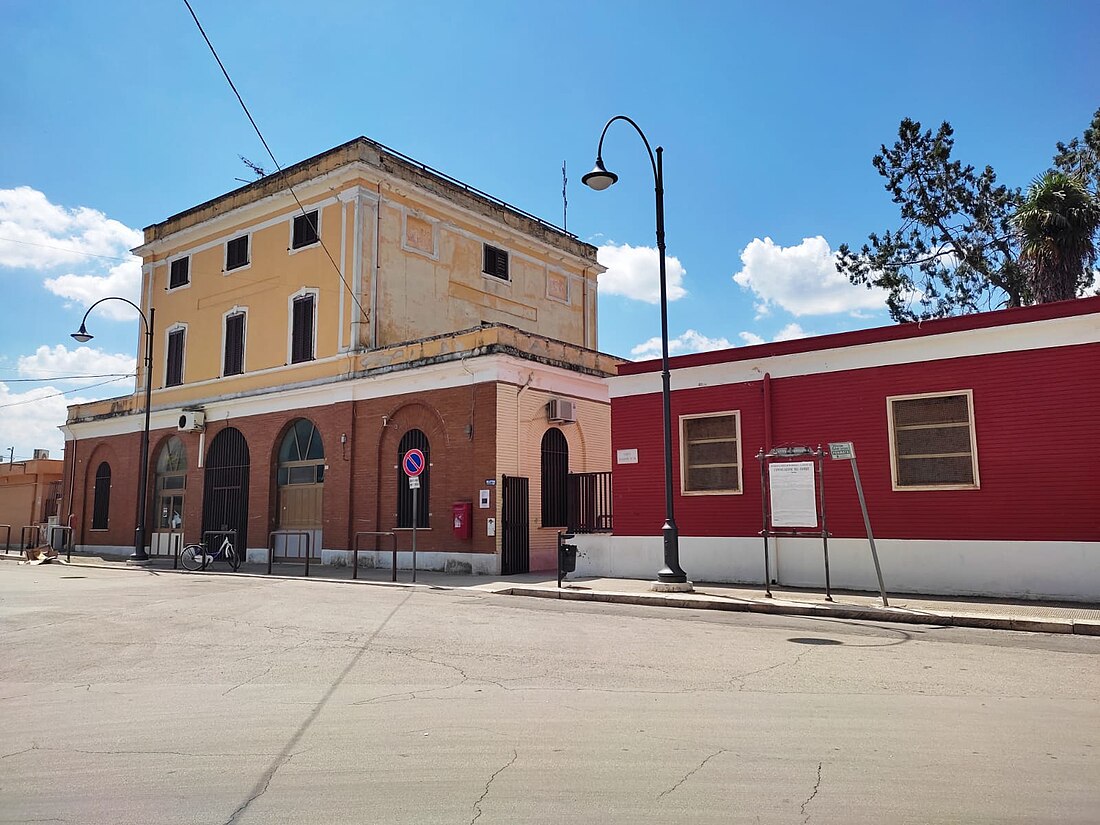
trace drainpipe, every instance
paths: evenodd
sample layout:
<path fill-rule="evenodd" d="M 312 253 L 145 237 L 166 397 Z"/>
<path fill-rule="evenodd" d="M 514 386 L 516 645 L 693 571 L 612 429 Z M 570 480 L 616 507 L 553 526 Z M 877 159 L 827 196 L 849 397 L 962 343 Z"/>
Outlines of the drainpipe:
<path fill-rule="evenodd" d="M 373 241 L 374 274 L 372 280 L 370 304 L 370 315 L 369 320 L 371 337 L 370 345 L 372 349 L 376 349 L 378 345 L 377 317 L 378 287 L 380 274 L 379 239 L 381 228 L 381 216 L 382 204 L 381 181 L 377 183 L 376 224 Z"/>
<path fill-rule="evenodd" d="M 763 390 L 763 407 L 765 452 L 770 451 L 773 447 L 772 414 L 771 382 L 770 373 L 765 373 L 762 380 Z"/>

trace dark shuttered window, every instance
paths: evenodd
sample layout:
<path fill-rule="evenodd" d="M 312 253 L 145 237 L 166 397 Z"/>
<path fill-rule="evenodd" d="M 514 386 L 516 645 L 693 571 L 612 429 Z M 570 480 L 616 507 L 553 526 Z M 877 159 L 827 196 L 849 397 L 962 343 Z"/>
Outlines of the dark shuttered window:
<path fill-rule="evenodd" d="M 317 243 L 319 239 L 318 230 L 318 211 L 314 211 L 295 217 L 293 224 L 292 248 L 297 249 Z"/>
<path fill-rule="evenodd" d="M 292 335 L 291 358 L 292 363 L 298 363 L 313 360 L 314 356 L 313 340 L 314 336 L 314 295 L 305 295 L 294 299 L 292 303 Z"/>
<path fill-rule="evenodd" d="M 507 252 L 501 249 L 486 244 L 484 247 L 483 270 L 484 273 L 506 281 L 509 280 L 509 256 Z"/>
<path fill-rule="evenodd" d="M 168 342 L 166 376 L 165 382 L 166 386 L 176 386 L 182 384 L 185 340 L 185 330 L 181 329 L 171 331 L 168 336 Z"/>
<path fill-rule="evenodd" d="M 249 264 L 249 237 L 246 235 L 229 241 L 226 245 L 226 270 L 232 270 Z"/>
<path fill-rule="evenodd" d="M 111 469 L 108 463 L 104 462 L 99 465 L 96 472 L 93 501 L 92 530 L 104 530 L 108 528 L 109 517 L 111 482 Z"/>
<path fill-rule="evenodd" d="M 894 485 L 896 489 L 915 489 L 932 488 L 965 489 L 978 487 L 978 471 L 974 432 L 972 397 L 970 391 L 888 398 L 892 434 Z"/>
<path fill-rule="evenodd" d="M 189 284 L 189 257 L 184 257 L 171 262 L 170 271 L 169 289 L 174 289 Z"/>
<path fill-rule="evenodd" d="M 225 345 L 223 374 L 227 376 L 236 375 L 243 373 L 244 355 L 245 313 L 236 313 L 225 317 Z"/>

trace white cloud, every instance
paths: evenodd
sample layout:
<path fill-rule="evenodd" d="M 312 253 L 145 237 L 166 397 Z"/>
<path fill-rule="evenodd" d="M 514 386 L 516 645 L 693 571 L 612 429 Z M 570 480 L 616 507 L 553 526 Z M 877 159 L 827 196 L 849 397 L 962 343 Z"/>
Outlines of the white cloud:
<path fill-rule="evenodd" d="M 652 304 L 660 303 L 659 259 L 657 250 L 652 247 L 634 247 L 627 244 L 617 245 L 612 243 L 598 247 L 597 260 L 608 270 L 599 277 L 599 293 L 606 295 L 618 295 Z M 673 301 L 684 297 L 687 293 L 682 284 L 686 272 L 678 258 L 666 255 L 666 288 L 668 301 Z"/>
<path fill-rule="evenodd" d="M 796 323 L 790 323 L 777 332 L 771 341 L 776 342 L 787 341 L 809 337 L 810 333 L 805 332 L 800 325 Z M 758 334 L 748 331 L 743 331 L 739 334 L 739 338 L 747 345 L 758 345 L 766 343 L 766 340 Z"/>
<path fill-rule="evenodd" d="M 133 356 L 120 353 L 113 354 L 85 346 L 80 346 L 70 351 L 65 345 L 59 344 L 51 348 L 46 345 L 39 346 L 35 353 L 29 356 L 21 356 L 18 360 L 18 372 L 22 378 L 37 378 L 58 380 L 59 376 L 81 375 L 134 374 L 136 361 Z M 97 378 L 89 378 L 71 383 L 98 383 L 105 379 Z"/>
<path fill-rule="evenodd" d="M 141 261 L 135 257 L 130 261 L 112 266 L 107 273 L 102 275 L 86 274 L 66 274 L 45 280 L 44 285 L 50 292 L 87 307 L 101 298 L 110 296 L 125 297 L 138 304 L 141 280 Z M 137 312 L 123 302 L 114 301 L 105 303 L 95 311 L 117 320 L 137 320 Z"/>
<path fill-rule="evenodd" d="M 27 186 L 0 190 L 0 267 L 44 270 L 85 261 L 88 255 L 127 257 L 129 249 L 139 245 L 143 239 L 142 233 L 106 216 L 101 212 L 85 207 L 71 209 L 51 203 L 43 193 Z"/>
<path fill-rule="evenodd" d="M 5 383 L 0 382 L 0 431 L 4 437 L 3 448 L 13 447 L 16 459 L 31 457 L 34 449 L 42 448 L 50 451 L 52 458 L 62 458 L 63 438 L 58 428 L 66 422 L 68 405 L 86 402 L 97 398 L 128 393 L 133 385 L 133 378 L 125 378 L 101 387 L 97 387 L 86 396 L 60 395 L 61 389 L 54 386 L 41 386 L 20 392 L 14 391 Z"/>
<path fill-rule="evenodd" d="M 774 304 L 796 316 L 814 315 L 884 309 L 886 292 L 854 285 L 835 269 L 836 256 L 822 236 L 803 239 L 799 245 L 787 247 L 778 246 L 769 238 L 755 239 L 747 245 L 741 253 L 742 269 L 732 279 L 742 287 L 750 290 L 761 300 L 756 309 L 763 315 Z"/>
<path fill-rule="evenodd" d="M 0 190 L 0 268 L 54 272 L 64 267 L 71 270 L 45 279 L 44 285 L 49 291 L 85 307 L 101 298 L 113 295 L 138 300 L 141 276 L 139 259 L 129 254 L 129 249 L 143 242 L 143 233 L 88 207 L 69 208 L 51 203 L 42 192 L 26 186 Z M 111 302 L 103 306 L 103 314 L 119 320 L 134 318 L 135 312 L 119 302 Z"/>
<path fill-rule="evenodd" d="M 690 328 L 678 337 L 669 340 L 669 356 L 675 355 L 716 350 L 732 347 L 731 342 L 724 338 L 710 338 Z M 631 355 L 640 360 L 661 357 L 661 337 L 654 337 L 632 348 Z"/>

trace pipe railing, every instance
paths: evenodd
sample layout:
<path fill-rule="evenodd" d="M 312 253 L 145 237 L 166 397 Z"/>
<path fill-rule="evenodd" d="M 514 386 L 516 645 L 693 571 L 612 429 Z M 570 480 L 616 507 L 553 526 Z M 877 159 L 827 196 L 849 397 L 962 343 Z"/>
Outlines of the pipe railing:
<path fill-rule="evenodd" d="M 275 544 L 274 540 L 275 536 L 305 538 L 305 571 L 304 575 L 308 578 L 310 569 L 311 545 L 310 547 L 311 535 L 309 531 L 301 530 L 276 530 L 269 533 L 267 545 L 268 554 L 267 567 L 267 574 L 271 575 L 275 551 Z"/>
<path fill-rule="evenodd" d="M 397 547 L 397 533 L 390 531 L 386 532 L 366 531 L 355 532 L 354 538 L 353 551 L 353 579 L 357 579 L 358 573 L 358 563 L 359 553 L 364 549 L 360 547 L 360 538 L 364 536 L 389 536 L 392 540 L 392 559 L 391 568 L 392 568 L 391 579 L 392 583 L 397 581 L 398 554 Z"/>
<path fill-rule="evenodd" d="M 4 546 L 5 552 L 9 552 L 10 548 L 11 524 L 0 524 L 0 528 L 6 529 L 6 536 Z"/>

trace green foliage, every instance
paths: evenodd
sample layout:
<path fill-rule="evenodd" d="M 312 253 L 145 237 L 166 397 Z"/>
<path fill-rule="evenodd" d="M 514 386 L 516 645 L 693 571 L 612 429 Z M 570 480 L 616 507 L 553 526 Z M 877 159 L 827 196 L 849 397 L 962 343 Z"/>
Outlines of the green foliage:
<path fill-rule="evenodd" d="M 897 229 L 871 235 L 858 253 L 845 244 L 839 247 L 837 269 L 856 284 L 885 289 L 891 318 L 900 322 L 968 313 L 1005 306 L 1018 306 L 1030 300 L 1026 279 L 1019 264 L 1017 241 L 1010 219 L 1020 201 L 1020 191 L 997 184 L 993 169 L 987 166 L 980 172 L 951 158 L 954 142 L 952 126 L 945 121 L 935 133 L 907 118 L 899 125 L 898 140 L 891 149 L 884 145 L 872 164 L 886 180 L 885 187 L 901 210 L 902 225 Z"/>
<path fill-rule="evenodd" d="M 1056 169 L 1070 175 L 1076 176 L 1091 190 L 1094 197 L 1100 197 L 1100 108 L 1094 115 L 1090 125 L 1085 131 L 1081 139 L 1075 137 L 1067 144 L 1058 141 L 1054 164 Z"/>
<path fill-rule="evenodd" d="M 1097 250 L 1094 238 L 1100 230 L 1100 204 L 1078 175 L 1052 170 L 1034 180 L 1014 218 L 1014 224 L 1019 231 L 1021 242 L 1021 255 L 1034 299 L 1040 303 L 1074 298 L 1092 282 L 1092 265 L 1096 263 Z"/>

